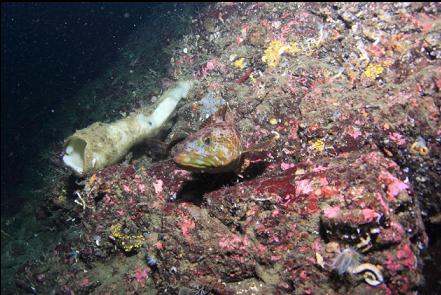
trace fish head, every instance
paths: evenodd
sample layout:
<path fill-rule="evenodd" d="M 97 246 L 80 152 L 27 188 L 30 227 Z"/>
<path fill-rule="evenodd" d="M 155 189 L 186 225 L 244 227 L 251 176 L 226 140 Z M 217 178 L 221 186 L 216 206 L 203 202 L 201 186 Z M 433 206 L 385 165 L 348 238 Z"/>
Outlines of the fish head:
<path fill-rule="evenodd" d="M 184 169 L 192 171 L 214 173 L 231 171 L 235 169 L 240 161 L 242 151 L 240 139 L 239 135 L 235 128 L 224 122 L 206 127 L 191 135 L 182 143 L 177 146 L 174 155 L 174 160 L 176 164 Z"/>

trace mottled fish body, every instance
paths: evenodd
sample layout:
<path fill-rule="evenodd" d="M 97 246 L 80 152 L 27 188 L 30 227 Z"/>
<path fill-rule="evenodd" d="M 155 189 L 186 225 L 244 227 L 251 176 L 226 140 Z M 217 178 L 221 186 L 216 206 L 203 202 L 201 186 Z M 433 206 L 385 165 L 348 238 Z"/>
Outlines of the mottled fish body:
<path fill-rule="evenodd" d="M 182 143 L 177 146 L 174 157 L 174 160 L 177 165 L 184 169 L 196 172 L 217 173 L 228 172 L 236 170 L 241 165 L 242 147 L 240 137 L 234 126 L 230 123 L 225 121 L 215 122 L 201 129 L 197 132 L 191 135 Z"/>

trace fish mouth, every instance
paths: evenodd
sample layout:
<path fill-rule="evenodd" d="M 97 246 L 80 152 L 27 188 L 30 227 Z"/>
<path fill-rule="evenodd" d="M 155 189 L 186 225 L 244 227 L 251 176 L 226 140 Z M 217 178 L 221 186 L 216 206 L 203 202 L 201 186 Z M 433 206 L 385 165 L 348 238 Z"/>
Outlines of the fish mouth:
<path fill-rule="evenodd" d="M 182 152 L 174 156 L 174 162 L 179 165 L 184 167 L 199 168 L 199 169 L 208 168 L 212 167 L 213 163 L 210 162 L 212 161 L 206 161 L 208 160 L 201 157 L 192 153 L 182 153 Z"/>

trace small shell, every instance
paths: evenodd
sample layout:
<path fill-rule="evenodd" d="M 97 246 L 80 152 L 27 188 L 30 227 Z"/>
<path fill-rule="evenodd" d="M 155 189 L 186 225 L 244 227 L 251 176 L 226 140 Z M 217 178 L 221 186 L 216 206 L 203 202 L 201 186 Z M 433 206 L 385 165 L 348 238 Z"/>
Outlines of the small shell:
<path fill-rule="evenodd" d="M 272 125 L 276 125 L 278 122 L 279 121 L 275 118 L 271 118 L 269 121 L 270 124 Z"/>
<path fill-rule="evenodd" d="M 323 269 L 325 268 L 324 264 L 324 260 L 320 253 L 316 252 L 316 260 L 317 264 L 323 268 Z"/>
<path fill-rule="evenodd" d="M 368 271 L 364 273 L 364 279 L 366 283 L 372 286 L 377 286 L 379 285 L 383 282 L 383 278 L 382 277 L 380 278 L 375 275 L 375 274 Z"/>
<path fill-rule="evenodd" d="M 96 235 L 93 237 L 96 245 L 99 246 L 100 246 L 101 240 L 101 236 L 97 235 Z"/>
<path fill-rule="evenodd" d="M 410 151 L 415 154 L 419 154 L 422 156 L 426 156 L 429 152 L 429 148 L 428 150 L 427 144 L 423 137 L 419 136 L 418 137 L 415 142 L 411 145 Z"/>
<path fill-rule="evenodd" d="M 365 282 L 372 286 L 377 286 L 384 282 L 384 279 L 381 272 L 379 268 L 372 264 L 368 263 L 363 263 L 351 270 L 351 274 L 356 274 L 363 273 L 364 278 Z"/>

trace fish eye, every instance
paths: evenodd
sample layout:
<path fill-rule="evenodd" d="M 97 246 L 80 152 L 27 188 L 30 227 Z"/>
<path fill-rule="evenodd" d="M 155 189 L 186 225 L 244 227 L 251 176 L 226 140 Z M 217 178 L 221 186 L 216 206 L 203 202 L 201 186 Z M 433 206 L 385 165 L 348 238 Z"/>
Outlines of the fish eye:
<path fill-rule="evenodd" d="M 207 137 L 204 139 L 204 143 L 207 145 L 209 145 L 211 142 L 211 138 L 209 137 Z"/>

